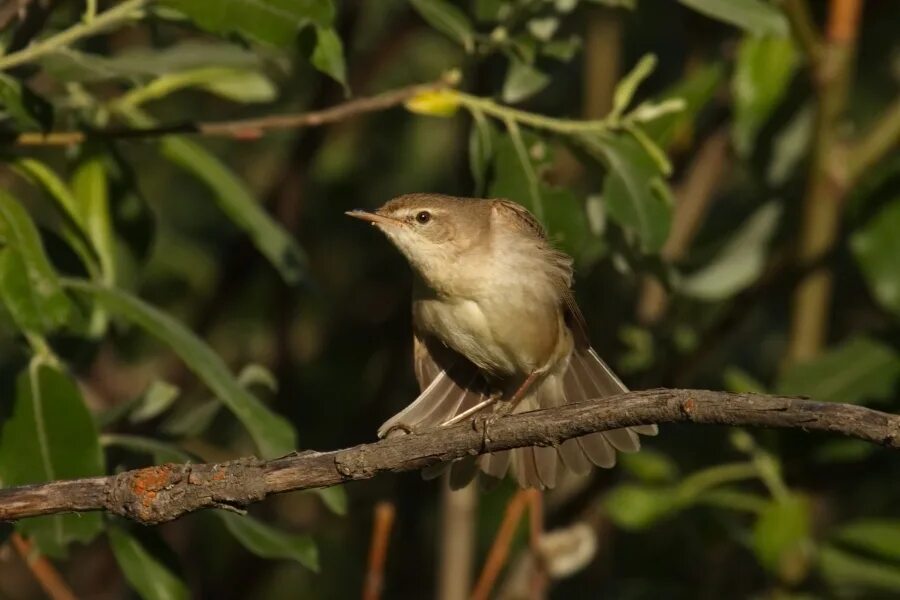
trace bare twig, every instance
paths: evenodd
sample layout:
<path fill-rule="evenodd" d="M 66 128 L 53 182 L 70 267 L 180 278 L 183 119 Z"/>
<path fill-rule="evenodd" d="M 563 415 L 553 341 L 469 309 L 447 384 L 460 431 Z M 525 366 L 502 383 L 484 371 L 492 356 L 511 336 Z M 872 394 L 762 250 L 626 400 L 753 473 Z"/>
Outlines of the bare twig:
<path fill-rule="evenodd" d="M 532 600 L 538 600 L 545 597 L 548 583 L 547 573 L 542 558 L 540 550 L 540 544 L 544 531 L 544 521 L 543 496 L 541 490 L 531 489 L 529 493 L 529 548 L 536 568 L 531 575 L 530 590 Z"/>
<path fill-rule="evenodd" d="M 217 464 L 169 464 L 128 471 L 110 476 L 52 482 L 0 490 L 0 521 L 58 513 L 105 510 L 145 524 L 163 523 L 197 510 L 229 504 L 241 506 L 256 502 L 271 494 L 331 486 L 354 480 L 368 479 L 385 472 L 409 471 L 468 456 L 526 446 L 553 446 L 571 438 L 594 432 L 653 423 L 688 422 L 706 424 L 787 428 L 836 433 L 900 450 L 900 417 L 860 406 L 820 402 L 783 396 L 744 394 L 698 390 L 659 389 L 628 393 L 557 408 L 505 416 L 495 421 L 479 421 L 386 439 L 377 442 L 326 453 L 306 452 L 268 461 L 248 458 Z"/>
<path fill-rule="evenodd" d="M 815 25 L 806 0 L 781 0 L 781 6 L 790 23 L 794 37 L 803 49 L 808 59 L 812 64 L 816 64 L 819 60 L 822 47 L 821 37 Z"/>
<path fill-rule="evenodd" d="M 845 144 L 839 132 L 842 122 L 851 81 L 851 71 L 863 0 L 831 0 L 826 35 L 826 42 L 814 72 L 816 86 L 817 110 L 813 157 L 799 238 L 798 261 L 801 266 L 812 263 L 828 252 L 837 238 L 844 199 L 848 188 Z M 787 362 L 792 363 L 810 359 L 820 351 L 826 340 L 833 285 L 831 272 L 821 267 L 802 280 L 794 292 Z"/>
<path fill-rule="evenodd" d="M 32 544 L 15 532 L 11 537 L 11 541 L 16 550 L 28 567 L 43 590 L 51 600 L 77 600 L 77 598 L 56 569 L 46 558 L 38 554 L 34 554 Z"/>
<path fill-rule="evenodd" d="M 848 152 L 847 180 L 852 182 L 883 158 L 887 156 L 890 151 L 900 147 L 900 97 L 897 97 L 870 127 L 867 133 L 853 144 Z"/>
<path fill-rule="evenodd" d="M 507 504 L 504 516 L 475 587 L 471 596 L 471 600 L 487 600 L 500 573 L 507 560 L 511 544 L 524 512 L 529 502 L 531 490 L 519 490 Z"/>
<path fill-rule="evenodd" d="M 407 86 L 372 96 L 354 99 L 322 110 L 297 113 L 281 114 L 249 119 L 211 122 L 195 121 L 171 124 L 148 128 L 113 128 L 98 130 L 79 130 L 42 133 L 29 132 L 19 134 L 15 140 L 17 146 L 66 146 L 82 143 L 89 139 L 135 139 L 154 138 L 167 135 L 188 134 L 246 139 L 256 139 L 269 131 L 321 126 L 345 120 L 362 114 L 386 110 L 399 105 L 420 93 L 444 88 L 448 83 L 439 82 Z"/>
<path fill-rule="evenodd" d="M 378 600 L 382 595 L 384 580 L 384 572 L 391 533 L 395 517 L 395 506 L 389 502 L 379 502 L 376 506 L 374 512 L 374 523 L 368 563 L 368 569 L 362 596 L 363 600 Z"/>
<path fill-rule="evenodd" d="M 470 486 L 454 491 L 449 484 L 449 472 L 445 483 L 442 487 L 440 511 L 441 527 L 440 531 L 436 588 L 435 599 L 440 600 L 467 600 L 472 587 L 478 499 L 478 486 Z"/>

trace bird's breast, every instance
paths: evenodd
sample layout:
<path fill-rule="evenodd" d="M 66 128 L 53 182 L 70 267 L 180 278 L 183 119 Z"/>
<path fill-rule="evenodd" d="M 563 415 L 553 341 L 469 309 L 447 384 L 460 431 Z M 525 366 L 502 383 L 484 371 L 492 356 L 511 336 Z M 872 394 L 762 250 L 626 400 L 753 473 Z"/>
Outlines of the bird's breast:
<path fill-rule="evenodd" d="M 559 345 L 561 321 L 558 307 L 531 303 L 522 298 L 497 298 L 470 299 L 420 298 L 414 302 L 414 318 L 417 328 L 435 336 L 448 346 L 466 357 L 481 369 L 498 376 L 523 375 L 544 367 L 553 357 Z"/>

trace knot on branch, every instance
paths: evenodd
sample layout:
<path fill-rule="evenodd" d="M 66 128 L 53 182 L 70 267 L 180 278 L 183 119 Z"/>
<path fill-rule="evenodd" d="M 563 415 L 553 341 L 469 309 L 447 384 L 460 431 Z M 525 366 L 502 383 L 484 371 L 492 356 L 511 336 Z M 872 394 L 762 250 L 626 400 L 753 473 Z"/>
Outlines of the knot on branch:
<path fill-rule="evenodd" d="M 224 463 L 191 465 L 165 464 L 122 473 L 113 478 L 107 491 L 106 508 L 116 514 L 148 525 L 163 523 L 200 508 L 244 506 L 263 499 L 266 495 L 263 461 L 253 458 L 246 458 Z"/>

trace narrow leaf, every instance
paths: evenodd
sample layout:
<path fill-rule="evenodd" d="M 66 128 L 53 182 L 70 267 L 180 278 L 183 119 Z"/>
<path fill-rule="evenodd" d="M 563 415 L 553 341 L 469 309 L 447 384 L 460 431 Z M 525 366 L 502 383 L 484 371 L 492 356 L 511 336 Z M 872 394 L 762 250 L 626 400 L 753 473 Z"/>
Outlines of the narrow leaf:
<path fill-rule="evenodd" d="M 710 264 L 686 277 L 678 286 L 679 291 L 686 295 L 705 300 L 720 300 L 734 295 L 755 282 L 763 270 L 769 242 L 774 234 L 781 214 L 781 209 L 776 203 L 770 202 L 757 210 L 737 231 L 733 233 L 729 242 L 716 256 Z"/>
<path fill-rule="evenodd" d="M 346 76 L 346 67 L 342 42 L 336 31 L 332 28 L 317 27 L 316 32 L 316 44 L 311 57 L 311 62 L 315 68 L 329 76 L 339 83 L 344 87 L 345 92 L 349 92 Z"/>
<path fill-rule="evenodd" d="M 256 246 L 278 270 L 286 282 L 295 284 L 303 280 L 306 260 L 304 253 L 294 239 L 263 210 L 246 186 L 220 160 L 196 143 L 179 137 L 168 137 L 161 142 L 161 149 L 164 156 L 205 183 L 213 193 L 220 207 L 236 225 L 245 230 Z"/>
<path fill-rule="evenodd" d="M 474 50 L 475 39 L 472 24 L 464 12 L 446 0 L 410 0 L 410 4 L 431 26 L 457 41 L 469 52 Z"/>
<path fill-rule="evenodd" d="M 284 47 L 294 39 L 301 28 L 311 25 L 326 27 L 330 26 L 334 18 L 334 8 L 332 0 L 319 0 L 311 2 L 299 2 L 295 0 L 228 0 L 228 2 L 200 2 L 196 0 L 163 0 L 163 4 L 181 11 L 202 29 L 221 35 L 236 34 L 250 40 L 277 47 Z"/>
<path fill-rule="evenodd" d="M 516 60 L 511 60 L 503 86 L 502 95 L 504 102 L 514 104 L 522 101 L 543 89 L 550 82 L 550 78 L 532 65 Z"/>
<path fill-rule="evenodd" d="M 877 301 L 886 309 L 900 318 L 900 270 L 897 263 L 897 258 L 900 254 L 900 196 L 888 204 L 867 223 L 852 235 L 850 242 L 854 255 L 862 271 L 869 288 Z"/>
<path fill-rule="evenodd" d="M 766 37 L 745 36 L 739 47 L 735 70 L 732 80 L 735 114 L 733 128 L 733 135 L 736 148 L 741 155 L 746 156 L 752 151 L 757 134 L 783 97 L 798 63 L 798 56 L 792 40 L 786 37 L 764 36 Z"/>
<path fill-rule="evenodd" d="M 891 347 L 867 337 L 855 337 L 832 349 L 812 360 L 795 365 L 783 373 L 777 384 L 778 393 L 789 395 L 804 395 L 820 401 L 866 404 L 889 400 L 900 377 L 900 355 Z"/>
<path fill-rule="evenodd" d="M 604 183 L 603 198 L 610 216 L 623 228 L 633 231 L 638 235 L 643 250 L 648 253 L 659 251 L 667 238 L 671 220 L 671 209 L 665 197 L 655 191 L 654 186 L 662 182 L 657 166 L 636 140 L 626 136 L 592 136 L 584 135 L 579 138 L 587 150 L 606 163 L 609 170 Z"/>
<path fill-rule="evenodd" d="M 109 528 L 109 539 L 114 556 L 130 586 L 138 593 L 143 600 L 187 600 L 190 596 L 189 590 L 184 582 L 173 574 L 159 559 L 154 556 L 134 537 L 121 528 L 115 526 Z"/>
<path fill-rule="evenodd" d="M 8 307 L 14 319 L 22 329 L 40 332 L 47 332 L 64 325 L 73 313 L 73 307 L 59 285 L 57 275 L 46 255 L 37 229 L 31 218 L 18 201 L 0 189 L 0 239 L 5 241 L 6 246 L 0 253 L 0 297 Z"/>
<path fill-rule="evenodd" d="M 226 527 L 245 548 L 258 556 L 268 559 L 278 559 L 293 560 L 314 571 L 319 571 L 318 553 L 316 545 L 311 536 L 307 535 L 290 533 L 279 530 L 250 516 L 244 516 L 219 510 L 215 513 L 224 523 Z"/>
<path fill-rule="evenodd" d="M 263 457 L 277 457 L 291 452 L 296 446 L 296 434 L 290 423 L 282 417 L 272 412 L 254 396 L 242 387 L 222 360 L 214 351 L 187 328 L 162 311 L 121 290 L 81 280 L 68 279 L 65 283 L 69 288 L 89 294 L 108 310 L 136 324 L 171 348 L 239 419 L 248 430 Z"/>
<path fill-rule="evenodd" d="M 59 369 L 36 358 L 17 379 L 15 401 L 11 416 L 4 424 L 0 433 L 0 478 L 5 486 L 20 485 L 72 478 L 98 476 L 103 474 L 105 469 L 96 427 L 75 382 Z M 89 542 L 102 530 L 103 524 L 99 513 L 61 514 L 24 520 L 17 525 L 20 532 L 35 542 L 40 552 L 52 557 L 65 557 L 67 546 L 72 542 Z"/>
<path fill-rule="evenodd" d="M 619 82 L 615 89 L 613 99 L 613 105 L 610 117 L 615 119 L 619 118 L 630 104 L 638 87 L 652 72 L 656 66 L 657 60 L 654 55 L 649 54 L 642 57 L 632 70 Z"/>
<path fill-rule="evenodd" d="M 787 21 L 779 9 L 769 3 L 762 0 L 679 0 L 683 5 L 712 18 L 737 27 L 754 34 L 761 35 L 768 34 L 773 35 L 786 36 L 789 30 Z"/>

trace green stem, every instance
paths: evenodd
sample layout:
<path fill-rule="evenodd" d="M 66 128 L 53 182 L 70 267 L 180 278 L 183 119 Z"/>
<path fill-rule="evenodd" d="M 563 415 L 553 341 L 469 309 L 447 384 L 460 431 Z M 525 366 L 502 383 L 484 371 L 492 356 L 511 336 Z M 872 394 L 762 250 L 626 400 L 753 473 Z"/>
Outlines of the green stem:
<path fill-rule="evenodd" d="M 89 22 L 82 22 L 42 40 L 32 44 L 21 50 L 0 58 L 0 71 L 8 70 L 13 67 L 33 61 L 49 53 L 69 45 L 81 39 L 100 33 L 102 30 L 133 18 L 135 12 L 151 2 L 153 0 L 128 0 L 104 12 L 97 15 Z"/>
<path fill-rule="evenodd" d="M 562 134 L 570 134 L 601 131 L 607 131 L 613 128 L 613 123 L 606 119 L 596 120 L 578 120 L 554 118 L 524 111 L 501 105 L 488 98 L 482 98 L 453 90 L 451 92 L 463 106 L 470 110 L 477 110 L 508 123 L 510 121 L 523 124 L 537 129 L 541 129 Z"/>

